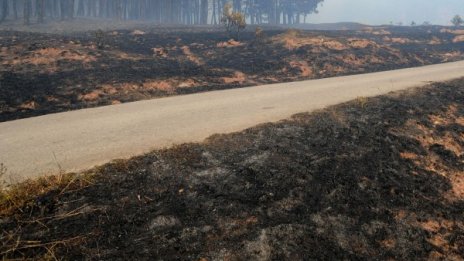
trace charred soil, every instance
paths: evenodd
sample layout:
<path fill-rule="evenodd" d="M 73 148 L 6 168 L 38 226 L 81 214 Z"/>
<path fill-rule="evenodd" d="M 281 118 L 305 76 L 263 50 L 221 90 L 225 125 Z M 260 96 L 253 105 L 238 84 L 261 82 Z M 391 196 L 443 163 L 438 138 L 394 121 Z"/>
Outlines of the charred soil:
<path fill-rule="evenodd" d="M 362 98 L 308 114 L 300 114 L 281 122 L 257 126 L 238 133 L 212 136 L 203 143 L 182 145 L 157 151 L 125 161 L 116 161 L 79 175 L 67 174 L 18 184 L 3 192 L 0 207 L 0 255 L 4 258 L 48 258 L 113 260 L 118 259 L 207 260 L 286 260 L 333 259 L 386 260 L 437 259 L 458 260 L 464 257 L 464 79 L 371 98 Z"/>
<path fill-rule="evenodd" d="M 5 121 L 77 109 L 114 104 L 166 96 L 263 84 L 310 79 L 394 69 L 459 60 L 463 58 L 464 43 L 461 31 L 439 27 L 368 27 L 360 31 L 328 31 L 266 30 L 265 34 L 256 38 L 253 32 L 245 32 L 239 41 L 229 40 L 226 35 L 216 28 L 192 28 L 188 29 L 172 28 L 142 28 L 143 30 L 126 30 L 79 32 L 71 34 L 51 34 L 36 32 L 0 31 L 0 122 Z"/>

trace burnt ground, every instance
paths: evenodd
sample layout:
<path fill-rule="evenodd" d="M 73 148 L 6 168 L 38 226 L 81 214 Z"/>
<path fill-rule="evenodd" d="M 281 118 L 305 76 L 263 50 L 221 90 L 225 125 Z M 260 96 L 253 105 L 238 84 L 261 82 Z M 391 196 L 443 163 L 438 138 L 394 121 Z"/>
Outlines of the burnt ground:
<path fill-rule="evenodd" d="M 212 136 L 202 143 L 184 145 L 157 151 L 125 161 L 121 160 L 97 168 L 80 175 L 68 174 L 22 183 L 3 191 L 0 203 L 0 255 L 4 258 L 47 258 L 117 260 L 121 259 L 198 260 L 335 260 L 344 259 L 367 260 L 462 260 L 464 256 L 464 80 L 462 79 L 372 98 L 363 98 L 315 112 L 296 115 L 287 120 L 257 126 L 238 133 Z"/>
<path fill-rule="evenodd" d="M 36 32 L 0 31 L 0 122 L 57 112 L 140 100 L 166 96 L 263 84 L 310 79 L 386 70 L 459 60 L 464 57 L 464 30 L 442 27 L 369 27 L 359 31 L 306 31 L 265 29 L 265 35 L 258 37 L 251 31 L 243 33 L 239 41 L 232 41 L 218 28 L 175 28 L 143 27 L 142 30 L 116 30 L 92 32 L 77 32 L 65 34 L 51 34 Z"/>

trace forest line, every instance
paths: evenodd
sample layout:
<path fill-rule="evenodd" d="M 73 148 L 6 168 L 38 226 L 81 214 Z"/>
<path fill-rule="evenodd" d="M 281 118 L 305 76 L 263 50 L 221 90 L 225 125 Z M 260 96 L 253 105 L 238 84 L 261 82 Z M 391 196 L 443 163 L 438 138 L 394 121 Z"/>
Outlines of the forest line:
<path fill-rule="evenodd" d="M 249 24 L 270 24 L 274 25 L 285 24 L 296 24 L 305 23 L 308 15 L 317 11 L 318 6 L 324 0 L 0 0 L 0 22 L 7 20 L 23 20 L 26 25 L 33 22 L 42 23 L 48 19 L 53 20 L 68 20 L 78 17 L 97 18 L 121 20 L 142 20 L 151 21 L 161 24 L 178 24 L 193 25 L 220 24 L 223 7 L 228 3 L 232 5 L 234 10 L 244 14 Z"/>

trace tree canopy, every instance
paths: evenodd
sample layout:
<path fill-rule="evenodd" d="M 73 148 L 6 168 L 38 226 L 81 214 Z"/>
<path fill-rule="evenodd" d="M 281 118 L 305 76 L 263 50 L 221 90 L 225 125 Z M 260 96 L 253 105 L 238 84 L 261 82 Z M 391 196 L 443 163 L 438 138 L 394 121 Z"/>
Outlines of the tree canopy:
<path fill-rule="evenodd" d="M 453 17 L 451 21 L 453 25 L 458 26 L 462 25 L 464 22 L 464 21 L 460 15 L 457 15 Z"/>

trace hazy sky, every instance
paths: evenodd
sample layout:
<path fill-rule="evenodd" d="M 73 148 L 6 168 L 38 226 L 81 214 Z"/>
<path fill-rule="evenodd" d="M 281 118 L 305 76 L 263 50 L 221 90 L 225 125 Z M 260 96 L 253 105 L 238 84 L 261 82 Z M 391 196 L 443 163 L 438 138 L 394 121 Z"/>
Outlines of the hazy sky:
<path fill-rule="evenodd" d="M 409 25 L 413 20 L 417 23 L 421 23 L 425 21 L 429 21 L 435 24 L 450 24 L 450 20 L 455 14 L 459 14 L 464 17 L 464 0 L 325 0 L 319 8 L 319 13 L 311 15 L 308 19 L 309 22 L 319 23 L 330 22 L 339 22 L 350 21 L 371 24 L 388 24 L 391 20 L 395 23 L 402 22 Z"/>

